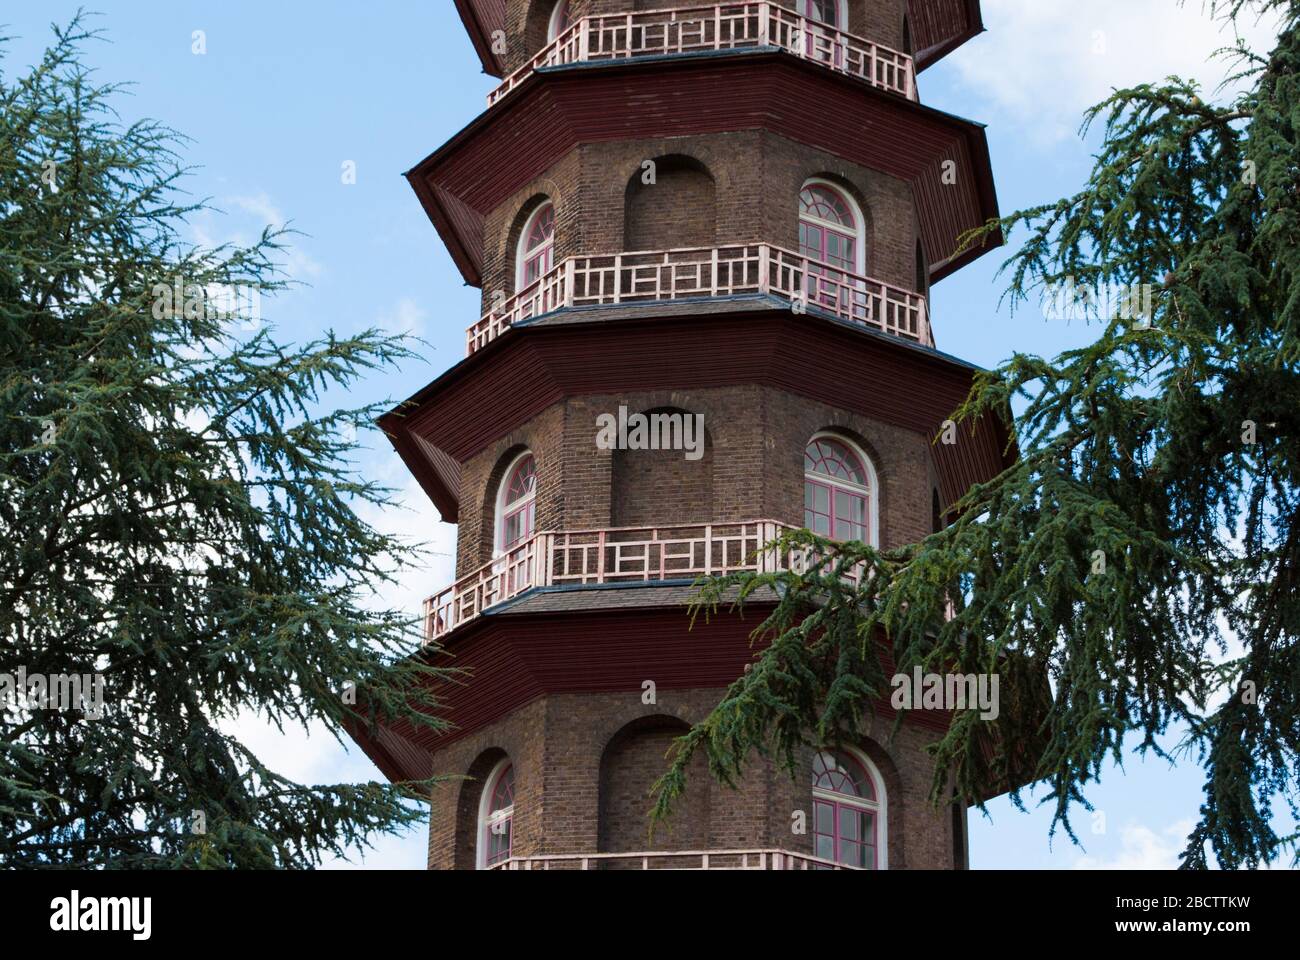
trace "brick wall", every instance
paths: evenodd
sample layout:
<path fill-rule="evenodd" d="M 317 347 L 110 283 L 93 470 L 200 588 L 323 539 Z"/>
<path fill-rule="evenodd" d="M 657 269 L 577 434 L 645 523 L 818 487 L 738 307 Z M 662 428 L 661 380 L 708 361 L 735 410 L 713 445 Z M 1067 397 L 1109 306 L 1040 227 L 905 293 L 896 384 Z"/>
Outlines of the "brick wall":
<path fill-rule="evenodd" d="M 809 439 L 822 429 L 841 433 L 860 447 L 871 460 L 877 474 L 880 543 L 887 548 L 917 541 L 932 533 L 932 492 L 937 483 L 928 437 L 782 391 L 747 385 L 710 389 L 627 393 L 623 395 L 574 397 L 553 406 L 468 461 L 463 468 L 457 568 L 460 577 L 491 559 L 494 539 L 496 491 L 508 462 L 525 446 L 535 454 L 538 472 L 537 530 L 553 530 L 770 519 L 803 525 L 804 450 Z M 621 404 L 631 413 L 671 410 L 703 415 L 709 443 L 703 460 L 691 462 L 679 451 L 608 451 L 596 447 L 597 417 L 605 412 L 616 415 Z"/>
<path fill-rule="evenodd" d="M 632 178 L 626 189 L 624 209 L 624 236 L 621 249 L 631 251 L 710 246 L 715 242 L 716 214 L 716 192 L 713 177 L 705 166 L 692 158 L 678 155 L 657 158 L 651 168 L 642 167 Z"/>
<path fill-rule="evenodd" d="M 644 704 L 639 689 L 624 692 L 558 695 L 537 699 L 503 720 L 434 753 L 433 772 L 454 777 L 482 777 L 505 755 L 514 763 L 516 774 L 513 851 L 517 856 L 646 850 L 775 848 L 812 853 L 812 835 L 793 833 L 797 810 L 811 823 L 811 750 L 803 753 L 797 778 L 758 758 L 752 759 L 736 791 L 713 783 L 700 761 L 693 764 L 688 794 L 669 823 L 648 837 L 648 789 L 667 766 L 662 754 L 674 736 L 705 716 L 722 694 L 721 689 L 658 690 L 656 704 Z M 885 781 L 888 867 L 942 869 L 953 866 L 953 819 L 948 809 L 933 810 L 927 799 L 933 767 L 924 748 L 937 734 L 906 722 L 892 742 L 889 723 L 878 720 L 876 729 L 866 729 L 858 743 Z M 433 869 L 473 868 L 482 779 L 451 779 L 433 789 L 428 862 Z"/>
<path fill-rule="evenodd" d="M 536 854 L 538 841 L 543 831 L 544 764 L 545 746 L 543 732 L 544 702 L 536 701 L 522 707 L 504 720 L 468 736 L 449 749 L 434 755 L 434 772 L 467 779 L 452 779 L 432 788 L 430 799 L 429 866 L 434 869 L 475 869 L 476 827 L 485 778 L 499 760 L 507 755 L 514 765 L 515 780 L 514 828 L 516 832 L 513 849 L 519 855 Z"/>
<path fill-rule="evenodd" d="M 463 467 L 458 533 L 457 576 L 462 576 L 491 559 L 496 539 L 496 496 L 506 470 L 517 454 L 526 449 L 534 454 L 537 473 L 535 520 L 538 529 L 560 529 L 565 521 L 565 465 L 572 458 L 564 456 L 563 437 L 564 411 L 558 404 L 504 437 Z"/>
<path fill-rule="evenodd" d="M 692 764 L 691 782 L 681 802 L 671 830 L 663 830 L 652 840 L 648 833 L 645 810 L 653 785 L 664 772 L 666 755 L 675 740 L 690 728 L 678 718 L 653 715 L 629 722 L 606 746 L 600 761 L 598 816 L 598 849 L 602 852 L 628 852 L 648 850 L 700 850 L 709 844 L 709 785 L 704 776 L 707 772 L 702 758 Z"/>
<path fill-rule="evenodd" d="M 485 219 L 482 313 L 489 310 L 497 293 L 508 297 L 515 292 L 516 251 L 523 223 L 542 195 L 550 198 L 557 208 L 555 263 L 571 255 L 607 254 L 627 250 L 763 241 L 798 250 L 798 198 L 802 185 L 813 176 L 831 180 L 852 195 L 865 215 L 866 274 L 908 290 L 916 285 L 916 244 L 919 236 L 911 184 L 765 131 L 742 131 L 721 134 L 588 144 L 579 147 L 493 210 Z M 657 161 L 657 185 L 641 184 L 644 161 Z"/>
<path fill-rule="evenodd" d="M 574 150 L 539 177 L 517 191 L 485 219 L 482 279 L 482 313 L 487 313 L 495 299 L 515 293 L 517 253 L 521 234 L 530 213 L 545 199 L 554 203 L 556 217 L 554 262 L 586 250 L 588 246 L 584 236 L 588 229 L 589 209 L 584 210 L 579 186 L 582 173 L 581 153 Z M 467 328 L 474 318 L 468 318 L 464 324 Z"/>
<path fill-rule="evenodd" d="M 702 456 L 697 460 L 688 459 L 685 450 L 668 449 L 654 450 L 617 449 L 612 452 L 610 525 L 616 527 L 660 524 L 666 501 L 686 505 L 695 512 L 692 519 L 698 522 L 709 522 L 717 500 L 714 478 L 713 445 L 707 440 L 707 423 L 704 438 L 692 437 L 696 444 L 702 444 Z M 681 424 L 684 438 L 688 418 L 698 425 L 693 412 L 670 408 L 646 411 L 647 420 L 657 415 L 676 416 Z M 633 406 L 628 414 L 640 412 Z"/>

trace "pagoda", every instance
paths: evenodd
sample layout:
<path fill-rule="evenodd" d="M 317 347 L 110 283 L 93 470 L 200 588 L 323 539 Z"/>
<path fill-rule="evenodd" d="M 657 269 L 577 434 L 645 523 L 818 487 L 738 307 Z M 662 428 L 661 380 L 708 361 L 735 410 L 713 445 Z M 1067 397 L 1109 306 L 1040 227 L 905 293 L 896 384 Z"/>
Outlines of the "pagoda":
<path fill-rule="evenodd" d="M 977 368 L 937 349 L 928 303 L 930 287 L 1000 243 L 999 236 L 959 251 L 959 236 L 999 215 L 983 126 L 923 105 L 917 75 L 983 29 L 977 0 L 769 0 L 686 6 L 654 0 L 455 0 L 485 72 L 501 79 L 481 115 L 406 175 L 465 280 L 483 291 L 480 317 L 466 318 L 465 357 L 380 420 L 395 449 L 446 521 L 458 525 L 456 580 L 425 601 L 426 654 L 469 673 L 435 692 L 451 728 L 440 736 L 389 727 L 354 733 L 369 756 L 394 781 L 450 775 L 431 795 L 428 866 L 467 869 L 766 868 L 963 868 L 967 861 L 964 805 L 938 811 L 927 801 L 933 768 L 924 748 L 944 732 L 947 714 L 911 711 L 894 737 L 880 722 L 851 749 L 807 751 L 799 779 L 757 759 L 734 790 L 717 785 L 700 765 L 675 816 L 647 848 L 647 798 L 671 741 L 707 714 L 755 655 L 748 638 L 759 617 L 724 615 L 691 625 L 685 609 L 697 576 L 778 568 L 788 560 L 763 547 L 789 527 L 890 548 L 924 539 L 965 491 L 1008 465 L 1005 428 L 986 425 L 948 445 L 934 440 L 969 390 Z M 645 424 L 642 442 L 601 442 L 601 423 Z"/>

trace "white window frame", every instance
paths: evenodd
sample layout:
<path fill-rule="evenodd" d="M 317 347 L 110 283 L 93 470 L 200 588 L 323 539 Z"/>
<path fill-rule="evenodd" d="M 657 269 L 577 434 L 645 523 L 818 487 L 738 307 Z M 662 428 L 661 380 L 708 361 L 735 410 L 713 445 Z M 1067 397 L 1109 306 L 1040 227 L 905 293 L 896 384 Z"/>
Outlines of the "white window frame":
<path fill-rule="evenodd" d="M 495 824 L 507 819 L 513 820 L 514 804 L 490 817 L 489 812 L 491 801 L 498 779 L 512 764 L 511 758 L 507 756 L 495 764 L 484 782 L 484 788 L 480 799 L 476 830 L 476 869 L 483 870 L 487 869 L 488 840 L 490 828 Z M 514 839 L 513 834 L 514 826 L 512 821 L 511 825 L 512 837 L 512 853 Z"/>
<path fill-rule="evenodd" d="M 848 11 L 847 0 L 836 0 L 837 24 L 825 24 L 825 26 L 830 26 L 842 32 L 848 32 Z M 810 4 L 807 0 L 801 0 L 799 13 L 806 18 L 816 23 L 821 23 L 808 16 L 808 12 Z"/>
<path fill-rule="evenodd" d="M 805 457 L 807 447 L 818 440 L 827 439 L 837 442 L 845 446 L 858 457 L 867 473 L 869 487 L 867 491 L 867 508 L 869 528 L 869 546 L 880 550 L 879 503 L 879 483 L 878 474 L 872 460 L 858 444 L 843 434 L 830 430 L 817 432 L 806 441 L 802 452 Z M 835 486 L 839 486 L 857 493 L 863 492 L 857 486 L 823 474 L 812 473 L 804 469 L 805 483 L 810 479 L 815 479 L 819 483 Z"/>
<path fill-rule="evenodd" d="M 525 449 L 510 461 L 499 482 L 496 496 L 494 545 L 493 554 L 494 559 L 504 556 L 506 551 L 504 542 L 506 513 L 506 500 L 511 479 L 515 470 L 526 458 L 533 457 L 536 470 L 536 459 L 530 449 Z M 535 479 L 533 492 L 516 503 L 521 504 L 531 501 L 534 508 L 534 533 L 536 533 L 536 510 L 537 483 Z"/>
<path fill-rule="evenodd" d="M 820 177 L 811 177 L 806 179 L 800 188 L 799 197 L 805 189 L 814 186 L 820 186 L 831 189 L 845 200 L 855 221 L 854 227 L 855 247 L 855 272 L 864 278 L 867 274 L 866 263 L 866 219 L 862 209 L 852 192 L 839 183 Z M 814 216 L 809 216 L 800 210 L 797 216 L 800 222 L 806 220 L 843 233 L 843 225 Z"/>
<path fill-rule="evenodd" d="M 525 289 L 525 265 L 530 258 L 527 245 L 530 234 L 536 222 L 544 211 L 549 208 L 556 213 L 554 202 L 548 197 L 536 206 L 525 221 L 517 243 L 515 261 L 515 292 L 518 293 Z M 555 265 L 555 229 L 547 242 L 551 251 L 551 270 Z M 539 274 L 539 281 L 549 270 Z"/>
<path fill-rule="evenodd" d="M 873 813 L 877 828 L 877 861 L 880 872 L 888 869 L 888 796 L 884 780 L 878 769 L 865 753 L 853 747 L 836 748 L 858 762 L 871 780 L 876 800 L 870 801 L 864 799 L 857 801 L 850 797 L 815 787 L 812 788 L 812 796 L 816 799 L 857 807 Z M 834 754 L 834 750 L 826 748 L 816 752 Z"/>
<path fill-rule="evenodd" d="M 569 4 L 569 0 L 560 0 L 555 5 L 550 16 L 548 23 L 548 30 L 547 43 L 553 42 L 559 35 L 559 25 L 561 18 L 561 14 Z"/>

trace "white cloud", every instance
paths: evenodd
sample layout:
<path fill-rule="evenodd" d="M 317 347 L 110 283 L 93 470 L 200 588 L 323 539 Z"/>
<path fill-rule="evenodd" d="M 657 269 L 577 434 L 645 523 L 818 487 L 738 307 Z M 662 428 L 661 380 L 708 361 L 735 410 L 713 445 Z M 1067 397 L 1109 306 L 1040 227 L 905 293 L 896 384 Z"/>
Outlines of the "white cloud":
<path fill-rule="evenodd" d="M 383 440 L 374 441 L 375 433 L 362 434 L 361 441 L 377 449 L 360 465 L 360 472 L 369 479 L 392 488 L 395 505 L 381 510 L 369 504 L 358 504 L 354 507 L 359 517 L 383 533 L 424 544 L 427 554 L 425 563 L 407 566 L 396 572 L 395 583 L 378 588 L 374 600 L 376 606 L 418 613 L 425 598 L 451 583 L 455 575 L 456 526 L 441 521 L 437 511 L 415 479 Z"/>
<path fill-rule="evenodd" d="M 296 727 L 287 727 L 282 735 L 263 717 L 246 712 L 235 721 L 218 724 L 224 733 L 237 737 L 242 744 L 252 750 L 262 763 L 275 772 L 303 784 L 357 783 L 385 779 L 359 748 L 349 743 L 343 748 L 325 730 L 322 724 L 313 722 L 309 732 Z M 371 838 L 371 846 L 364 850 L 353 849 L 343 858 L 326 854 L 321 866 L 328 869 L 423 869 L 426 864 L 427 821 L 400 835 L 377 835 Z"/>
<path fill-rule="evenodd" d="M 318 278 L 323 274 L 324 268 L 322 264 L 302 251 L 298 245 L 292 245 L 284 253 L 283 270 L 288 278 L 299 281 Z"/>
<path fill-rule="evenodd" d="M 1120 850 L 1111 856 L 1082 855 L 1073 865 L 1075 869 L 1160 870 L 1172 870 L 1177 868 L 1180 854 L 1186 845 L 1186 839 L 1194 825 L 1192 820 L 1186 819 L 1174 823 L 1159 833 L 1141 824 L 1127 824 L 1120 830 Z"/>
<path fill-rule="evenodd" d="M 1172 74 L 1200 82 L 1206 100 L 1232 70 L 1231 61 L 1210 56 L 1213 52 L 1234 42 L 1231 24 L 1213 17 L 1199 0 L 1092 0 L 1085 4 L 1053 0 L 983 0 L 983 15 L 988 32 L 960 49 L 949 58 L 964 93 L 990 101 L 990 113 L 1001 112 L 1024 125 L 1027 136 L 1040 143 L 1050 143 L 1075 135 L 1083 110 L 1105 99 L 1113 88 L 1158 81 Z M 1235 24 L 1253 50 L 1268 52 L 1277 34 L 1277 17 L 1262 22 L 1248 11 Z M 970 115 L 989 116 L 973 107 Z"/>
<path fill-rule="evenodd" d="M 283 734 L 264 716 L 246 710 L 232 722 L 222 722 L 217 725 L 225 733 L 234 737 L 254 754 L 267 768 L 280 775 L 299 783 L 310 784 L 336 781 L 337 773 L 339 747 L 320 723 L 312 723 L 310 733 L 299 727 L 287 726 Z"/>
<path fill-rule="evenodd" d="M 203 211 L 195 216 L 189 225 L 193 240 L 199 247 L 212 248 L 224 243 L 244 247 L 253 245 L 265 227 L 283 227 L 287 221 L 279 207 L 267 193 L 260 192 L 256 194 L 226 197 L 218 206 L 228 208 L 226 216 L 218 219 L 214 210 Z M 289 280 L 306 281 L 320 278 L 324 273 L 324 266 L 302 249 L 303 236 L 284 237 L 286 247 L 279 255 L 279 265 Z"/>
<path fill-rule="evenodd" d="M 286 219 L 278 207 L 264 191 L 254 195 L 229 197 L 229 202 L 263 222 L 270 225 L 280 226 L 286 223 Z"/>
<path fill-rule="evenodd" d="M 412 828 L 405 833 L 372 838 L 371 846 L 363 852 L 359 852 L 346 858 L 327 857 L 322 864 L 322 869 L 427 869 L 428 822 Z"/>
<path fill-rule="evenodd" d="M 425 329 L 424 323 L 427 313 L 413 298 L 405 297 L 398 301 L 393 310 L 381 316 L 377 322 L 380 328 L 395 334 L 402 333 L 417 337 L 423 336 Z"/>

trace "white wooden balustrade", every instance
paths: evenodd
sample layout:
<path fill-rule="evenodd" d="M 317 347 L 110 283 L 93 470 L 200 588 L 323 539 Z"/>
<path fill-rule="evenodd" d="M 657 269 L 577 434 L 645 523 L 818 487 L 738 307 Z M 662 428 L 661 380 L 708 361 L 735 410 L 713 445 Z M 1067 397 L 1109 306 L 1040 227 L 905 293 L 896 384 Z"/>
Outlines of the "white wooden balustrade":
<path fill-rule="evenodd" d="M 424 602 L 425 641 L 437 639 L 496 604 L 520 595 L 531 587 L 682 580 L 747 571 L 764 572 L 799 568 L 800 558 L 784 555 L 764 546 L 791 528 L 774 520 L 737 523 L 624 528 L 538 533 Z"/>
<path fill-rule="evenodd" d="M 777 849 L 751 849 L 745 850 L 571 854 L 524 857 L 512 857 L 494 866 L 498 870 L 527 870 L 672 869 L 703 870 L 806 870 L 810 869 L 857 870 L 861 868 L 809 855 Z"/>
<path fill-rule="evenodd" d="M 759 520 L 746 522 L 648 527 L 631 527 L 538 533 L 424 601 L 424 632 L 426 642 L 436 640 L 480 615 L 485 610 L 535 587 L 671 581 L 744 572 L 804 571 L 807 567 L 808 550 L 780 550 L 768 545 L 795 528 L 777 521 Z M 846 579 L 856 583 L 862 572 L 856 569 Z"/>
<path fill-rule="evenodd" d="M 916 100 L 912 57 L 805 17 L 766 0 L 583 17 L 544 48 L 531 61 L 510 74 L 488 97 L 488 107 L 495 105 L 539 69 L 583 62 L 594 62 L 726 50 L 775 48 L 864 81 L 871 85 Z"/>
<path fill-rule="evenodd" d="M 842 320 L 933 347 L 925 295 L 869 278 L 771 244 L 741 244 L 729 246 L 631 252 L 567 258 L 518 294 L 503 301 L 467 330 L 467 356 L 491 342 L 513 325 L 561 308 L 723 297 L 744 294 L 768 294 L 791 301 L 799 309 L 826 313 Z"/>

